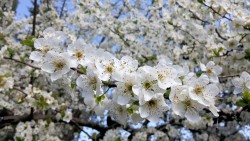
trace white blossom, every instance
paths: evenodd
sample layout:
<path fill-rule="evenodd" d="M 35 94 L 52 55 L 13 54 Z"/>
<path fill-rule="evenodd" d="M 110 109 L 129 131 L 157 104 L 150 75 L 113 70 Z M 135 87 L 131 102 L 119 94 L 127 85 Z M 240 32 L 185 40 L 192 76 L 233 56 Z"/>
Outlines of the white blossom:
<path fill-rule="evenodd" d="M 137 80 L 136 75 L 138 74 L 134 73 L 130 73 L 132 74 L 127 74 L 123 75 L 123 78 L 121 82 L 117 82 L 116 85 L 117 83 L 117 88 L 115 89 L 114 94 L 113 100 L 117 102 L 118 104 L 123 105 L 128 104 L 131 99 L 137 95 L 134 95 L 133 90 L 132 91 L 133 86 L 137 84 L 138 83 Z"/>
<path fill-rule="evenodd" d="M 142 105 L 140 105 L 139 110 L 139 112 L 142 118 L 146 118 L 150 121 L 155 123 L 159 121 L 159 117 L 161 117 L 163 112 L 167 111 L 168 109 L 169 111 L 169 108 L 166 103 L 164 99 L 163 94 L 159 93 L 156 93 L 151 99 Z"/>
<path fill-rule="evenodd" d="M 159 88 L 157 79 L 156 70 L 153 68 L 149 66 L 142 66 L 144 67 L 140 67 L 137 72 L 138 74 L 138 84 L 133 86 L 132 89 L 135 94 L 139 97 L 139 101 L 141 105 L 145 103 L 145 102 L 150 100 L 155 94 L 156 93 L 164 92 L 163 90 Z"/>
<path fill-rule="evenodd" d="M 170 66 L 162 65 L 159 64 L 155 67 L 156 71 L 158 80 L 158 84 L 160 88 L 165 89 L 175 85 L 181 85 L 181 83 L 178 77 L 177 78 L 178 73 L 176 69 Z"/>
<path fill-rule="evenodd" d="M 200 66 L 201 70 L 205 72 L 206 72 L 206 73 L 209 77 L 210 81 L 214 83 L 218 83 L 219 82 L 218 75 L 220 75 L 222 71 L 222 67 L 218 66 L 220 65 L 214 65 L 216 64 L 212 61 L 209 61 L 205 67 L 205 65 L 201 63 Z"/>
<path fill-rule="evenodd" d="M 115 73 L 120 65 L 119 60 L 117 59 L 111 54 L 107 52 L 105 52 L 101 55 L 99 59 L 95 61 L 95 65 L 97 69 L 97 73 L 100 79 L 104 81 L 106 81 L 111 80 L 109 79 L 113 78 L 114 71 Z"/>
<path fill-rule="evenodd" d="M 234 91 L 233 92 L 234 94 L 238 94 L 241 93 L 246 89 L 250 89 L 250 75 L 246 72 L 242 72 L 239 78 L 236 78 L 232 79 L 232 83 L 235 87 Z"/>
<path fill-rule="evenodd" d="M 195 122 L 200 121 L 201 118 L 198 113 L 200 111 L 204 108 L 206 107 L 204 106 L 197 101 L 190 98 L 189 90 L 187 86 L 175 86 L 171 88 L 170 99 L 172 103 L 172 109 L 175 114 L 180 116 L 182 117 L 186 117 L 188 121 Z"/>
<path fill-rule="evenodd" d="M 68 53 L 58 53 L 53 51 L 49 51 L 46 55 L 44 59 L 44 61 L 42 65 L 41 69 L 46 72 L 51 73 L 51 80 L 54 81 L 62 77 L 62 76 L 70 71 L 71 67 L 76 67 L 76 62 L 72 61 Z"/>

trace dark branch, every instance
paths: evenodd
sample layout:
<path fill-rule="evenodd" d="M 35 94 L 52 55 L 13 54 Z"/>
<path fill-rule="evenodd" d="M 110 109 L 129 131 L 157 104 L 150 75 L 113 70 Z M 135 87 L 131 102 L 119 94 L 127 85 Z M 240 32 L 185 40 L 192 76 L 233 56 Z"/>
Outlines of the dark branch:
<path fill-rule="evenodd" d="M 223 40 L 227 40 L 225 37 L 221 36 L 221 35 L 218 30 L 217 27 L 215 30 L 219 38 L 221 38 Z"/>
<path fill-rule="evenodd" d="M 34 4 L 33 15 L 32 30 L 32 36 L 35 36 L 36 31 L 35 30 L 36 22 L 37 8 L 37 0 L 34 0 Z"/>
<path fill-rule="evenodd" d="M 65 6 L 66 2 L 66 0 L 64 0 L 63 3 L 62 7 L 61 8 L 59 18 L 62 18 L 63 14 L 63 10 Z"/>
<path fill-rule="evenodd" d="M 8 57 L 4 57 L 4 59 L 9 60 L 11 60 L 18 63 L 31 67 L 35 69 L 41 70 L 40 69 L 42 68 L 37 67 L 27 63 L 21 61 L 13 58 Z"/>

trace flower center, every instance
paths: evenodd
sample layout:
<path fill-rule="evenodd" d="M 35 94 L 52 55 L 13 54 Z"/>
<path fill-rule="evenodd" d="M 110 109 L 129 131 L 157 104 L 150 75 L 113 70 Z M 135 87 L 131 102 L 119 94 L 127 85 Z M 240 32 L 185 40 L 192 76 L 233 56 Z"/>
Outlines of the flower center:
<path fill-rule="evenodd" d="M 119 113 L 123 113 L 124 110 L 123 109 L 120 105 L 118 108 Z"/>
<path fill-rule="evenodd" d="M 5 83 L 6 85 L 7 80 L 0 76 L 0 87 L 4 87 Z"/>
<path fill-rule="evenodd" d="M 159 75 L 158 73 L 158 78 L 160 81 L 165 80 L 163 79 L 167 76 L 162 73 L 160 73 Z"/>
<path fill-rule="evenodd" d="M 149 82 L 145 82 L 144 84 L 144 88 L 147 90 L 152 88 L 152 84 Z"/>
<path fill-rule="evenodd" d="M 152 108 L 156 106 L 157 105 L 157 101 L 155 100 L 151 100 L 147 102 L 147 105 Z"/>
<path fill-rule="evenodd" d="M 190 99 L 186 100 L 182 103 L 188 108 L 191 107 L 192 103 Z"/>
<path fill-rule="evenodd" d="M 212 73 L 212 69 L 210 68 L 208 68 L 207 71 L 208 74 L 211 74 Z"/>
<path fill-rule="evenodd" d="M 236 45 L 237 44 L 233 41 L 230 41 L 229 43 L 229 47 L 235 47 Z"/>
<path fill-rule="evenodd" d="M 57 60 L 53 62 L 55 69 L 55 71 L 62 70 L 63 68 L 66 64 L 64 61 L 60 60 Z"/>
<path fill-rule="evenodd" d="M 113 66 L 111 65 L 107 65 L 109 66 L 106 66 L 105 70 L 106 72 L 111 74 L 113 71 Z"/>
<path fill-rule="evenodd" d="M 78 50 L 75 54 L 75 55 L 78 60 L 82 59 L 84 55 L 83 52 L 79 51 Z"/>
<path fill-rule="evenodd" d="M 91 84 L 96 84 L 97 82 L 96 77 L 92 77 L 94 78 L 90 79 Z"/>
<path fill-rule="evenodd" d="M 52 49 L 48 46 L 45 46 L 42 50 L 43 53 L 45 54 Z"/>
<path fill-rule="evenodd" d="M 132 84 L 125 83 L 127 84 L 125 84 L 126 90 L 127 90 L 131 92 L 132 90 Z"/>
<path fill-rule="evenodd" d="M 198 86 L 194 88 L 194 92 L 198 95 L 202 95 L 204 88 L 200 86 Z"/>

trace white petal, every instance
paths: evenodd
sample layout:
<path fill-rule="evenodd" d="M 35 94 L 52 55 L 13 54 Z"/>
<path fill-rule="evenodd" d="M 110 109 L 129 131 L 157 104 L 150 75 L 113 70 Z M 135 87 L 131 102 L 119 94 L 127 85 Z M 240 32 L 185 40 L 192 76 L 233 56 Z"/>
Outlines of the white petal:
<path fill-rule="evenodd" d="M 216 84 L 210 84 L 206 86 L 205 91 L 205 96 L 210 97 L 214 97 L 219 94 L 220 90 L 219 92 L 219 89 Z"/>
<path fill-rule="evenodd" d="M 210 82 L 215 83 L 219 83 L 219 80 L 217 75 L 213 74 L 211 74 L 210 76 L 209 74 Z"/>
<path fill-rule="evenodd" d="M 38 62 L 42 61 L 43 59 L 42 54 L 41 53 L 37 51 L 32 51 L 34 52 L 31 52 L 29 59 L 30 57 L 30 59 L 35 61 Z"/>
<path fill-rule="evenodd" d="M 219 113 L 219 109 L 213 105 L 212 104 L 209 108 L 209 109 L 214 115 L 214 116 L 218 117 L 219 116 L 218 111 Z"/>
<path fill-rule="evenodd" d="M 242 92 L 243 92 L 243 88 L 235 88 L 233 92 L 234 94 L 238 94 Z"/>
<path fill-rule="evenodd" d="M 203 71 L 207 71 L 207 69 L 205 65 L 201 63 L 200 66 L 201 70 Z"/>
<path fill-rule="evenodd" d="M 43 64 L 41 68 L 42 70 L 49 73 L 53 73 L 55 69 L 53 64 L 49 62 L 47 62 Z"/>
<path fill-rule="evenodd" d="M 143 120 L 143 117 L 142 119 L 140 115 L 135 113 L 135 115 L 134 113 L 131 117 L 132 122 L 135 124 Z"/>
<path fill-rule="evenodd" d="M 232 78 L 232 83 L 235 87 L 240 88 L 243 86 L 243 80 L 240 78 L 234 78 L 233 80 Z"/>
<path fill-rule="evenodd" d="M 158 115 L 152 115 L 146 118 L 148 119 L 148 120 L 154 124 L 156 124 L 160 119 Z"/>
<path fill-rule="evenodd" d="M 242 72 L 241 76 L 239 77 L 241 78 L 245 81 L 244 82 L 250 81 L 250 75 L 246 72 Z"/>
<path fill-rule="evenodd" d="M 246 84 L 245 86 L 249 89 L 250 89 L 250 79 Z"/>
<path fill-rule="evenodd" d="M 139 107 L 139 112 L 141 117 L 144 118 L 148 117 L 150 112 L 148 107 L 145 105 L 143 105 Z"/>
<path fill-rule="evenodd" d="M 117 103 L 121 105 L 125 105 L 129 103 L 130 97 L 126 96 L 119 95 L 117 99 Z"/>
<path fill-rule="evenodd" d="M 216 65 L 215 64 L 213 61 L 209 61 L 206 66 L 208 67 L 206 68 L 211 68 Z"/>
<path fill-rule="evenodd" d="M 218 66 L 214 66 L 213 71 L 216 75 L 220 75 L 222 72 L 222 67 Z"/>
<path fill-rule="evenodd" d="M 154 92 L 152 91 L 146 91 L 144 89 L 142 93 L 144 94 L 144 98 L 146 102 L 147 101 L 151 100 L 154 95 Z"/>
<path fill-rule="evenodd" d="M 51 80 L 54 81 L 62 77 L 63 75 L 63 73 L 62 73 L 58 71 L 51 74 Z"/>
<path fill-rule="evenodd" d="M 45 41 L 46 43 L 45 39 L 41 38 L 37 39 L 34 41 L 34 46 L 37 50 L 38 49 L 42 50 L 44 46 Z"/>
<path fill-rule="evenodd" d="M 135 85 L 132 87 L 132 89 L 135 95 L 136 93 L 137 97 L 140 93 L 141 95 L 141 86 Z"/>
<path fill-rule="evenodd" d="M 208 84 L 209 83 L 209 79 L 207 75 L 203 74 L 198 78 L 198 84 L 204 86 Z"/>
<path fill-rule="evenodd" d="M 188 120 L 191 122 L 197 122 L 201 120 L 201 118 L 197 112 L 192 108 L 188 108 L 186 114 L 185 112 L 185 116 L 187 119 Z"/>
<path fill-rule="evenodd" d="M 173 109 L 172 109 L 175 114 L 180 116 L 183 117 L 184 117 L 186 111 L 184 105 L 181 103 L 173 103 Z"/>

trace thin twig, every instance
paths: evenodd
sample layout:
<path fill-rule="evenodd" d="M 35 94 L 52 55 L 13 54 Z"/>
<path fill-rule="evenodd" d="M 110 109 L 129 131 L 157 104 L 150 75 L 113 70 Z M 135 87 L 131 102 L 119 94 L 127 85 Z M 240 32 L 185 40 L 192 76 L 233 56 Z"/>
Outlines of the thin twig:
<path fill-rule="evenodd" d="M 78 129 L 86 134 L 90 139 L 95 140 L 94 138 L 81 128 L 79 124 L 73 120 L 70 121 L 78 128 Z"/>
<path fill-rule="evenodd" d="M 16 87 L 11 88 L 22 93 L 26 95 L 24 96 L 28 96 L 29 95 L 22 90 Z"/>
<path fill-rule="evenodd" d="M 66 0 L 64 0 L 63 3 L 63 5 L 62 5 L 60 13 L 59 18 L 62 18 L 63 12 L 63 10 L 65 6 Z"/>
<path fill-rule="evenodd" d="M 23 64 L 27 66 L 32 67 L 32 68 L 40 70 L 42 68 L 37 67 L 27 63 L 21 61 L 13 58 L 8 57 L 4 57 L 4 59 L 9 60 L 11 60 L 17 63 Z"/>
<path fill-rule="evenodd" d="M 219 38 L 221 38 L 222 40 L 226 40 L 228 39 L 222 36 L 221 35 L 218 30 L 217 27 L 215 30 Z"/>
<path fill-rule="evenodd" d="M 236 75 L 229 75 L 221 76 L 217 76 L 220 78 L 224 78 L 235 77 L 239 77 L 239 74 L 234 74 Z"/>
<path fill-rule="evenodd" d="M 248 35 L 250 34 L 244 34 L 239 41 L 239 43 Z"/>
<path fill-rule="evenodd" d="M 231 21 L 233 20 L 224 15 L 222 15 L 212 7 L 205 4 L 206 3 L 200 3 L 203 5 L 207 7 L 213 11 L 215 13 L 223 18 L 227 19 L 227 20 Z"/>

